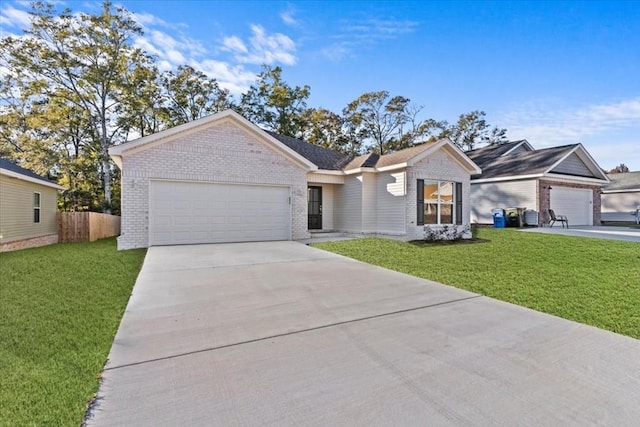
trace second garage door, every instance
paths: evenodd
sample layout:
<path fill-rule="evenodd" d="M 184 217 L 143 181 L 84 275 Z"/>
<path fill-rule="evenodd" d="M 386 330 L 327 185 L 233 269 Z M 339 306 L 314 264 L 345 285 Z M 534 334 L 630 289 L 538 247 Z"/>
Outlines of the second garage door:
<path fill-rule="evenodd" d="M 236 242 L 279 240 L 289 240 L 291 235 L 290 187 L 202 183 L 174 181 L 152 181 L 150 191 L 149 228 L 149 245 L 160 245 Z"/>
<path fill-rule="evenodd" d="M 560 187 L 552 186 L 550 202 L 551 207 L 557 215 L 565 215 L 568 217 L 569 225 L 593 225 L 593 217 L 592 190 L 588 189 L 583 189 Z"/>

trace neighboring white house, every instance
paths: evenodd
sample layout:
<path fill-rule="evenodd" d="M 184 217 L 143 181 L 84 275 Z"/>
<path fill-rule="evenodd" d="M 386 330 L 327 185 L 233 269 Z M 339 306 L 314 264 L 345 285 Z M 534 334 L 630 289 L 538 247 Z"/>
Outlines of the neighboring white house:
<path fill-rule="evenodd" d="M 536 150 L 525 140 L 498 145 L 493 145 L 470 151 L 465 153 L 482 169 L 482 175 L 474 176 L 471 182 L 471 222 L 482 224 L 489 224 L 493 221 L 491 210 L 495 208 L 526 208 L 525 221 L 528 225 L 543 225 L 549 222 L 549 209 L 553 209 L 556 214 L 567 215 L 570 225 L 600 225 L 601 188 L 609 182 L 606 175 L 591 156 L 581 144 L 575 144 Z"/>
<path fill-rule="evenodd" d="M 110 154 L 122 172 L 121 200 L 122 224 L 118 247 L 122 249 L 160 245 L 275 240 L 296 240 L 308 238 L 314 231 L 336 231 L 362 234 L 391 236 L 407 240 L 423 238 L 424 224 L 453 224 L 463 227 L 469 225 L 470 207 L 470 175 L 482 172 L 460 149 L 447 139 L 381 156 L 369 154 L 352 159 L 341 153 L 262 130 L 230 109 L 110 149 Z"/>
<path fill-rule="evenodd" d="M 608 174 L 610 184 L 604 187 L 602 193 L 602 209 L 601 218 L 603 222 L 638 222 L 638 209 L 640 209 L 640 171 L 635 172 Z"/>

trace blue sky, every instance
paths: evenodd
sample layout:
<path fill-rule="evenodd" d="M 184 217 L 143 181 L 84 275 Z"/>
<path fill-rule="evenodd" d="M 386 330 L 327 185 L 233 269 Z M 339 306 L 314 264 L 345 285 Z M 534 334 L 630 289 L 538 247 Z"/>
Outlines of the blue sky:
<path fill-rule="evenodd" d="M 623 162 L 633 170 L 640 170 L 640 1 L 572 2 L 542 1 L 402 2 L 380 1 L 337 2 L 201 1 L 115 1 L 134 13 L 146 34 L 135 43 L 158 56 L 162 68 L 169 69 L 185 63 L 200 68 L 235 93 L 242 93 L 254 80 L 262 63 L 283 67 L 283 78 L 291 85 L 311 85 L 310 106 L 327 108 L 337 112 L 365 91 L 387 90 L 393 95 L 404 95 L 423 107 L 421 117 L 455 121 L 460 113 L 484 109 L 491 124 L 507 128 L 509 139 L 526 139 L 536 148 L 581 142 L 603 168 L 609 169 Z M 0 29 L 3 35 L 18 34 L 25 23 L 28 1 L 3 1 L 0 7 Z M 98 12 L 100 2 L 59 1 L 74 11 Z"/>

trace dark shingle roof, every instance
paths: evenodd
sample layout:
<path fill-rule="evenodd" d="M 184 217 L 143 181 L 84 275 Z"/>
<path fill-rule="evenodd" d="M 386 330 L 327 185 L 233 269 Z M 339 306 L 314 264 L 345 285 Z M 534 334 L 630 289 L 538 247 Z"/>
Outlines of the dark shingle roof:
<path fill-rule="evenodd" d="M 607 175 L 611 182 L 603 188 L 603 191 L 628 190 L 640 190 L 640 171 L 631 172 L 610 174 Z"/>
<path fill-rule="evenodd" d="M 579 144 L 568 145 L 525 152 L 521 152 L 510 155 L 502 156 L 489 155 L 481 149 L 472 151 L 465 153 L 484 171 L 481 175 L 473 177 L 476 179 L 482 179 L 511 176 L 526 175 L 544 173 L 553 165 L 565 156 Z M 503 154 L 508 151 L 498 145 L 495 149 L 501 149 Z M 506 146 L 511 145 L 511 149 L 514 146 L 510 144 L 503 144 Z"/>
<path fill-rule="evenodd" d="M 345 163 L 349 161 L 349 157 L 342 153 L 326 148 L 311 144 L 295 138 L 278 134 L 270 131 L 264 131 L 313 163 L 321 169 L 334 170 L 341 170 L 341 168 Z"/>
<path fill-rule="evenodd" d="M 518 145 L 527 140 L 519 140 L 497 145 L 490 145 L 480 148 L 468 151 L 464 153 L 473 160 L 477 164 L 482 167 L 480 163 L 487 163 L 491 160 L 504 155 L 506 153 Z"/>
<path fill-rule="evenodd" d="M 50 180 L 27 169 L 23 168 L 8 160 L 0 158 L 0 169 L 5 169 L 5 170 L 20 174 L 28 177 L 36 179 L 41 180 L 47 183 L 55 183 Z"/>

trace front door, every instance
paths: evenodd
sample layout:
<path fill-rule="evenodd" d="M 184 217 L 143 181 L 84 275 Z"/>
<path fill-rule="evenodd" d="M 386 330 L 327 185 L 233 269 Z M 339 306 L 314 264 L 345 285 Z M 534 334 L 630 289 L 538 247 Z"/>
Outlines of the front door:
<path fill-rule="evenodd" d="M 322 187 L 318 186 L 309 186 L 308 189 L 308 230 L 317 230 L 322 229 Z"/>

